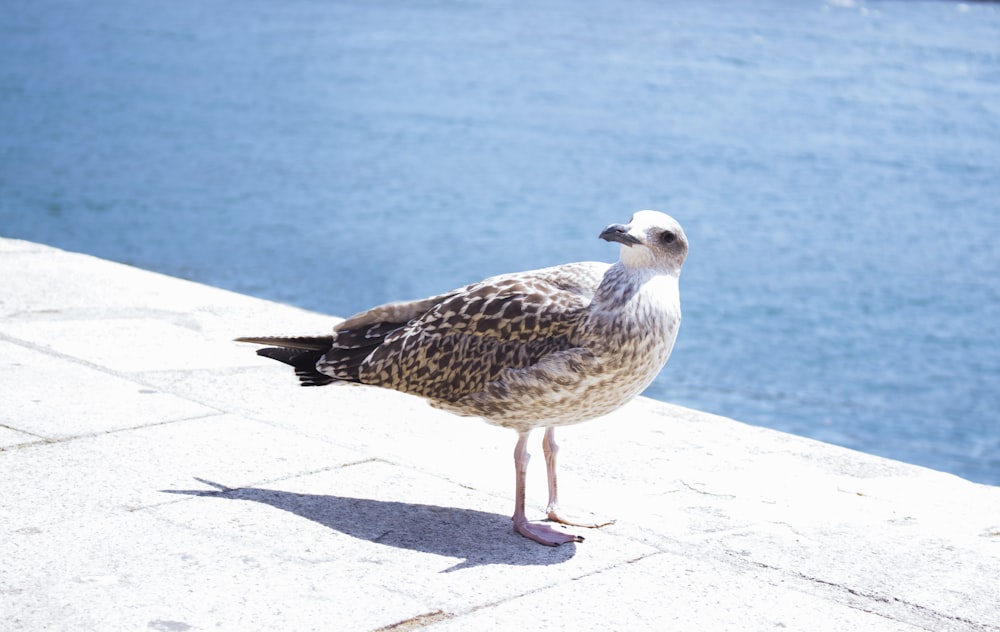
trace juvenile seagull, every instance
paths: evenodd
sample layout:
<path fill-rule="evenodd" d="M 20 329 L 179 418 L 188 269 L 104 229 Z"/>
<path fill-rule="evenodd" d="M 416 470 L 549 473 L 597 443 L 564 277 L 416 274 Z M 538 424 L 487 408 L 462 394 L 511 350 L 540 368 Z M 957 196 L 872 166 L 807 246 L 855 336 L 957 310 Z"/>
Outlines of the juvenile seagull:
<path fill-rule="evenodd" d="M 525 483 L 528 460 L 527 441 L 532 429 L 545 426 L 543 445 L 548 481 L 548 520 L 589 528 L 601 525 L 570 520 L 559 513 L 554 428 L 588 420 L 614 411 L 644 390 L 655 378 L 671 354 L 681 319 L 678 280 L 689 245 L 681 226 L 667 214 L 647 210 L 636 213 L 628 224 L 612 224 L 599 233 L 602 239 L 621 244 L 618 263 L 581 262 L 498 276 L 423 300 L 389 303 L 355 315 L 335 326 L 332 335 L 313 337 L 249 337 L 236 340 L 271 346 L 256 353 L 291 365 L 304 387 L 346 381 L 382 387 L 425 397 L 432 406 L 463 416 L 479 417 L 519 433 L 514 453 L 516 473 L 514 531 L 541 544 L 555 546 L 584 538 L 527 519 L 525 512 Z"/>

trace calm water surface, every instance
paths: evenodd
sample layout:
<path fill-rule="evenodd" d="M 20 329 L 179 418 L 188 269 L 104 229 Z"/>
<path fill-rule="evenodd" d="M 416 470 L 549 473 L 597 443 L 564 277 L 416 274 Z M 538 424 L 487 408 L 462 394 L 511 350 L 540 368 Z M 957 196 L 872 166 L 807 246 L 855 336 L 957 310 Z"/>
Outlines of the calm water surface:
<path fill-rule="evenodd" d="M 0 0 L 0 235 L 35 240 L 342 316 L 381 302 L 431 294 L 497 273 L 576 260 L 615 258 L 615 248 L 596 239 L 601 228 L 645 207 L 667 211 L 683 222 L 693 247 L 682 279 L 685 318 L 674 357 L 647 395 L 1000 485 L 1000 6 L 943 2 L 543 2 L 517 8 L 501 2 L 184 1 L 161 3 Z"/>

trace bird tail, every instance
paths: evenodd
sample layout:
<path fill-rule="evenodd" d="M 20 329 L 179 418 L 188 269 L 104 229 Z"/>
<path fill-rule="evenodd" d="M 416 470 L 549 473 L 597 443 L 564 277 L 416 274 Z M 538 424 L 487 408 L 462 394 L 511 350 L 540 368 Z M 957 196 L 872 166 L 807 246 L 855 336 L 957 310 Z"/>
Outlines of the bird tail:
<path fill-rule="evenodd" d="M 234 341 L 266 345 L 273 345 L 257 350 L 257 354 L 292 366 L 302 386 L 320 386 L 332 383 L 338 379 L 317 371 L 317 365 L 318 360 L 329 351 L 333 344 L 333 336 L 316 336 L 312 337 L 238 337 Z"/>

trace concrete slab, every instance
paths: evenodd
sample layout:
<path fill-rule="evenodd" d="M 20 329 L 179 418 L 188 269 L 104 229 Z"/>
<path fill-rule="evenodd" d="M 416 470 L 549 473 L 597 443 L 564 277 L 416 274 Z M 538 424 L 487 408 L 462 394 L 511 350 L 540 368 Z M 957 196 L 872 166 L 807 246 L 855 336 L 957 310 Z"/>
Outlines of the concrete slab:
<path fill-rule="evenodd" d="M 233 416 L 216 415 L 5 451 L 0 459 L 0 506 L 6 510 L 8 524 L 17 528 L 62 522 L 93 512 L 96 520 L 107 514 L 134 511 L 138 508 L 176 501 L 174 497 L 160 490 L 188 488 L 200 478 L 237 486 L 282 479 L 306 471 L 316 471 L 366 459 L 367 455 L 290 433 L 281 429 Z"/>
<path fill-rule="evenodd" d="M 4 629 L 303 630 L 601 629 L 1000 630 L 1000 488 L 640 398 L 608 418 L 560 431 L 560 481 L 566 507 L 617 518 L 613 525 L 587 533 L 587 541 L 550 550 L 516 536 L 511 530 L 513 433 L 436 411 L 416 398 L 359 387 L 299 389 L 289 370 L 253 355 L 253 347 L 229 342 L 236 335 L 327 331 L 335 319 L 26 242 L 0 239 L 0 265 L 8 282 L 0 299 L 0 616 Z M 529 504 L 539 517 L 544 499 L 544 459 L 535 458 L 529 472 Z"/>
<path fill-rule="evenodd" d="M 9 397 L 0 411 L 0 423 L 10 429 L 51 440 L 156 424 L 217 413 L 217 410 L 132 382 L 123 380 L 107 372 L 51 355 L 47 356 L 45 362 L 39 362 L 40 354 L 36 349 L 0 341 L 0 382 L 17 386 L 17 397 Z M 66 402 L 66 406 L 52 406 L 53 400 Z"/>
<path fill-rule="evenodd" d="M 785 629 L 839 632 L 868 630 L 914 632 L 925 628 L 903 622 L 887 620 L 878 614 L 840 604 L 801 591 L 792 583 L 785 581 L 771 583 L 748 575 L 737 566 L 716 560 L 659 552 L 598 574 L 584 576 L 531 593 L 515 601 L 506 601 L 452 618 L 430 628 L 436 632 L 453 630 L 570 629 L 582 631 L 629 630 L 764 630 Z"/>
<path fill-rule="evenodd" d="M 250 532 L 241 522 L 268 508 L 220 502 L 207 520 L 216 530 L 174 524 L 149 513 L 121 514 L 100 522 L 83 520 L 61 525 L 59 530 L 14 534 L 6 547 L 15 546 L 8 565 L 0 569 L 0 581 L 4 587 L 4 629 L 42 630 L 186 630 L 209 629 L 240 630 L 280 630 L 371 629 L 404 618 L 427 607 L 416 599 L 387 588 L 361 597 L 354 589 L 381 566 L 327 553 L 324 559 L 291 556 Z M 286 543 L 299 539 L 284 532 L 279 539 Z M 327 547 L 336 544 L 328 537 Z"/>
<path fill-rule="evenodd" d="M 34 347 L 124 373 L 171 369 L 218 368 L 247 365 L 251 360 L 227 339 L 206 340 L 203 333 L 191 327 L 146 316 L 126 318 L 95 318 L 82 320 L 50 319 L 11 323 L 6 329 L 7 334 Z"/>

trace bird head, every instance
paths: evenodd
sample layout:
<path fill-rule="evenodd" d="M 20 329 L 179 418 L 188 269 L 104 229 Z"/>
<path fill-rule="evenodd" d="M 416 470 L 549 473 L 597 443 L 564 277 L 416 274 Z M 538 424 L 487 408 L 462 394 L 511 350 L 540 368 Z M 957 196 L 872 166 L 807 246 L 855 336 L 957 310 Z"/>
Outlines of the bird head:
<path fill-rule="evenodd" d="M 634 214 L 628 224 L 613 224 L 601 231 L 600 238 L 621 244 L 620 260 L 624 266 L 635 268 L 646 268 L 672 274 L 678 274 L 688 251 L 688 241 L 680 224 L 673 218 L 661 212 L 649 210 L 643 210 Z"/>

